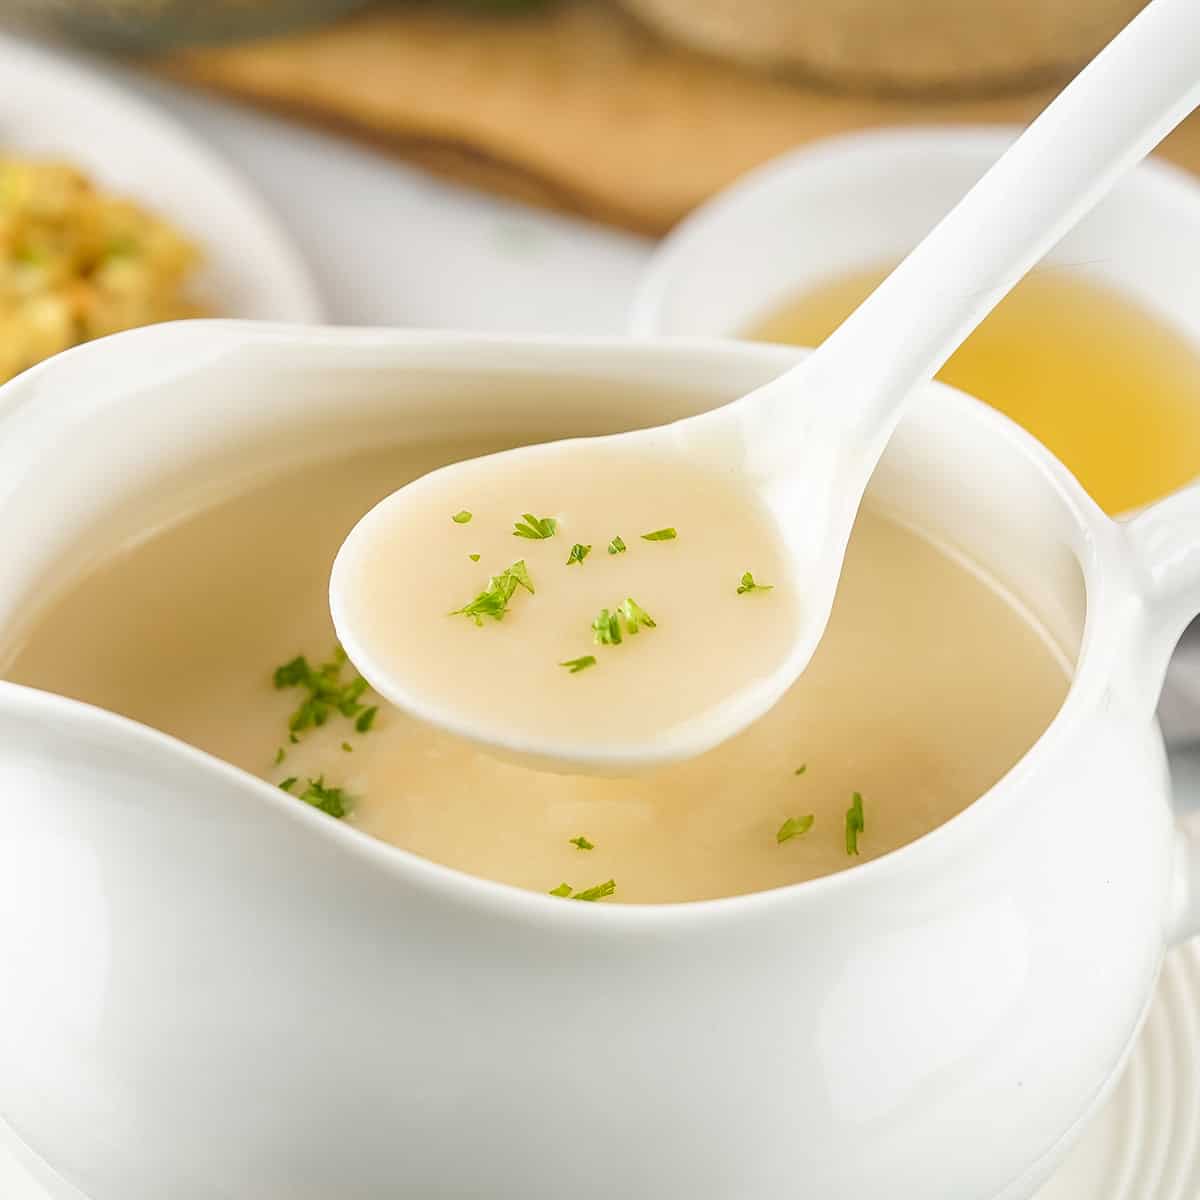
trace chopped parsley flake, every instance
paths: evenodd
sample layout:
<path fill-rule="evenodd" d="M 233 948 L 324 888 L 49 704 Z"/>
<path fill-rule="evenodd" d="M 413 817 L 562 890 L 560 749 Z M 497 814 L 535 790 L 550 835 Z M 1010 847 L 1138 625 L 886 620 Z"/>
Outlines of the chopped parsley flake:
<path fill-rule="evenodd" d="M 348 742 L 343 741 L 341 744 L 341 749 L 345 752 L 353 752 L 353 746 Z"/>
<path fill-rule="evenodd" d="M 338 711 L 347 718 L 353 718 L 361 712 L 363 707 L 359 702 L 361 696 L 368 688 L 367 681 L 360 676 L 345 687 L 337 703 Z"/>
<path fill-rule="evenodd" d="M 277 668 L 274 673 L 274 685 L 276 689 L 282 689 L 306 683 L 311 675 L 311 669 L 304 656 L 298 656 L 289 662 Z"/>
<path fill-rule="evenodd" d="M 591 850 L 595 848 L 593 843 L 588 840 L 585 836 L 581 835 L 568 841 L 581 850 Z"/>
<path fill-rule="evenodd" d="M 468 555 L 468 556 L 471 561 L 476 562 L 480 561 L 480 554 L 476 553 L 472 553 Z"/>
<path fill-rule="evenodd" d="M 638 633 L 639 627 L 643 625 L 649 628 L 656 628 L 656 623 L 645 610 L 640 607 L 632 598 L 627 598 L 621 606 L 620 610 L 625 619 L 628 631 L 632 635 Z"/>
<path fill-rule="evenodd" d="M 298 798 L 335 818 L 344 818 L 349 808 L 349 800 L 342 788 L 326 787 L 323 775 L 314 780 L 309 778 L 307 788 Z"/>
<path fill-rule="evenodd" d="M 652 541 L 667 541 L 676 539 L 677 535 L 677 530 L 673 527 L 668 527 L 657 530 L 641 535 L 643 540 Z"/>
<path fill-rule="evenodd" d="M 362 712 L 358 717 L 355 723 L 355 727 L 357 732 L 365 734 L 370 730 L 377 715 L 378 711 L 378 706 L 371 706 Z"/>
<path fill-rule="evenodd" d="M 512 564 L 505 573 L 510 579 L 533 595 L 534 589 L 524 560 L 522 559 Z"/>
<path fill-rule="evenodd" d="M 747 571 L 742 576 L 739 585 L 736 590 L 739 595 L 752 592 L 761 591 L 763 592 L 772 590 L 774 585 L 756 583 L 751 572 Z"/>
<path fill-rule="evenodd" d="M 800 776 L 806 773 L 807 769 L 807 764 L 805 763 L 795 769 L 794 773 L 796 776 Z"/>
<path fill-rule="evenodd" d="M 470 522 L 473 515 L 470 511 L 464 509 L 454 514 L 451 519 L 454 523 L 462 525 Z"/>
<path fill-rule="evenodd" d="M 530 513 L 523 513 L 523 520 L 515 523 L 513 534 L 519 537 L 536 540 L 547 539 L 555 535 L 557 528 L 557 521 L 551 517 L 537 517 Z"/>
<path fill-rule="evenodd" d="M 305 656 L 301 655 L 275 669 L 273 680 L 276 689 L 302 688 L 306 694 L 288 720 L 289 740 L 294 743 L 299 741 L 299 734 L 307 729 L 325 725 L 332 713 L 337 712 L 349 719 L 357 718 L 367 706 L 360 699 L 368 687 L 367 681 L 357 674 L 348 682 L 342 682 L 342 672 L 347 663 L 346 654 L 339 645 L 335 647 L 330 659 L 316 668 L 311 666 Z"/>
<path fill-rule="evenodd" d="M 616 889 L 615 881 L 611 879 L 605 882 L 588 889 L 576 892 L 572 895 L 570 899 L 590 902 L 606 898 L 614 894 Z"/>
<path fill-rule="evenodd" d="M 591 624 L 595 642 L 604 645 L 619 645 L 623 642 L 622 623 L 623 618 L 625 631 L 635 636 L 643 625 L 648 628 L 656 628 L 656 622 L 633 598 L 628 598 L 614 610 L 602 609 Z"/>
<path fill-rule="evenodd" d="M 569 673 L 573 674 L 578 673 L 596 664 L 596 658 L 592 655 L 586 655 L 571 660 L 567 660 L 559 663 L 561 667 L 567 668 Z"/>
<path fill-rule="evenodd" d="M 452 610 L 450 615 L 463 615 L 472 619 L 478 627 L 483 625 L 482 617 L 487 616 L 500 621 L 507 610 L 507 602 L 512 593 L 506 594 L 490 580 L 488 588 L 458 610 Z"/>
<path fill-rule="evenodd" d="M 846 814 L 845 834 L 847 855 L 859 855 L 858 835 L 865 831 L 862 795 L 856 791 L 852 796 L 852 803 Z"/>
<path fill-rule="evenodd" d="M 614 612 L 604 607 L 593 621 L 591 626 L 596 644 L 607 645 L 616 645 L 622 642 L 622 635 L 619 610 Z"/>
<path fill-rule="evenodd" d="M 325 787 L 325 775 L 320 775 L 318 779 L 310 779 L 306 788 L 300 794 L 299 799 L 323 812 L 327 812 L 332 817 L 345 817 L 349 809 L 349 798 L 340 787 Z M 280 783 L 281 790 L 290 794 L 295 786 L 301 781 L 294 775 L 290 775 Z M 342 750 L 348 750 L 349 746 L 343 745 Z"/>
<path fill-rule="evenodd" d="M 500 574 L 490 578 L 486 589 L 461 608 L 452 611 L 450 615 L 464 615 L 472 619 L 476 625 L 482 626 L 484 616 L 490 617 L 498 621 L 502 619 L 518 586 L 533 594 L 534 588 L 524 560 L 518 560 Z"/>
<path fill-rule="evenodd" d="M 571 565 L 575 563 L 582 563 L 593 547 L 589 544 L 587 545 L 576 543 L 571 548 L 566 565 Z"/>
<path fill-rule="evenodd" d="M 803 835 L 813 826 L 815 818 L 811 813 L 800 817 L 791 817 L 785 820 L 776 834 L 777 843 L 781 844 L 793 838 Z"/>
<path fill-rule="evenodd" d="M 565 898 L 582 901 L 592 902 L 606 898 L 614 894 L 616 889 L 615 881 L 611 879 L 605 882 L 584 890 L 573 892 L 570 886 L 565 882 L 549 892 L 550 895 Z"/>
<path fill-rule="evenodd" d="M 613 555 L 619 554 L 625 552 L 627 548 L 625 543 L 620 536 L 616 536 L 609 543 L 607 549 L 608 554 Z"/>
<path fill-rule="evenodd" d="M 281 745 L 277 750 L 274 762 L 275 766 L 281 764 L 284 760 L 286 756 L 286 752 Z"/>

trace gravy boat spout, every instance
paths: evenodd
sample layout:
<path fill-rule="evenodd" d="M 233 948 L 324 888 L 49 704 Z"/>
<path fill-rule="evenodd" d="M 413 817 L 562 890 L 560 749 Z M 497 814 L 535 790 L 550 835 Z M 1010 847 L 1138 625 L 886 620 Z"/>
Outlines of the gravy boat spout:
<path fill-rule="evenodd" d="M 375 1200 L 380 1197 L 769 1200 L 800 1191 L 826 1200 L 1019 1200 L 1033 1195 L 1113 1082 L 1139 1028 L 1167 941 L 1200 928 L 1200 856 L 1172 815 L 1161 739 L 1150 714 L 1171 630 L 1200 605 L 1185 551 L 1192 514 L 1183 500 L 1129 531 L 1107 520 L 1040 445 L 984 406 L 937 384 L 916 396 L 872 483 L 871 501 L 962 552 L 1018 592 L 1076 666 L 1066 702 L 1044 735 L 1003 780 L 957 817 L 895 853 L 810 883 L 725 900 L 654 906 L 571 903 L 472 878 L 373 840 L 238 770 L 126 719 L 11 683 L 0 683 L 0 1118 L 63 1179 L 93 1200 Z M 266 472 L 384 442 L 429 444 L 465 427 L 506 445 L 644 427 L 714 408 L 780 374 L 797 353 L 740 343 L 524 340 L 199 322 L 122 334 L 51 360 L 0 391 L 0 668 L 11 659 L 39 605 L 127 541 Z"/>

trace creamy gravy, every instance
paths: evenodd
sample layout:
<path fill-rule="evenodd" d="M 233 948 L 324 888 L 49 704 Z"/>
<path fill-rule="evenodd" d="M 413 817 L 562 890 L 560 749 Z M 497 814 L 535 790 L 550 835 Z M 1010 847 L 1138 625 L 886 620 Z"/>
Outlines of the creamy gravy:
<path fill-rule="evenodd" d="M 341 610 L 334 613 L 350 657 L 372 678 L 400 681 L 406 694 L 446 727 L 476 727 L 514 746 L 543 740 L 591 752 L 704 726 L 722 703 L 780 668 L 796 636 L 800 613 L 778 537 L 739 481 L 665 454 L 640 454 L 619 441 L 582 443 L 565 470 L 561 455 L 523 451 L 520 460 L 490 457 L 430 477 L 367 516 L 339 565 Z"/>
<path fill-rule="evenodd" d="M 303 652 L 315 663 L 328 656 L 333 636 L 325 599 L 330 565 L 349 528 L 372 504 L 430 466 L 490 448 L 461 446 L 374 452 L 291 473 L 191 516 L 116 556 L 49 607 L 5 675 L 13 679 L 86 700 L 158 727 L 270 781 L 323 776 L 354 799 L 349 822 L 437 862 L 544 893 L 565 881 L 576 889 L 615 879 L 614 903 L 679 901 L 763 890 L 834 872 L 897 848 L 949 819 L 997 781 L 1039 736 L 1066 695 L 1068 673 L 1061 655 L 998 588 L 915 533 L 868 509 L 857 523 L 829 630 L 804 676 L 772 712 L 740 736 L 697 759 L 628 780 L 553 775 L 502 762 L 383 707 L 368 734 L 339 716 L 289 744 L 286 723 L 300 696 L 272 687 L 272 668 Z M 460 527 L 443 514 L 448 535 L 461 545 L 468 592 L 510 541 L 541 574 L 554 567 L 598 604 L 629 591 L 653 613 L 650 597 L 618 584 L 604 542 L 616 533 L 650 565 L 680 546 L 637 541 L 655 523 L 529 542 L 483 527 L 484 504 L 474 500 L 477 515 Z M 852 792 L 862 793 L 865 828 L 856 857 L 846 854 L 845 819 Z M 787 818 L 812 816 L 811 829 L 780 844 L 775 835 Z M 666 621 L 629 644 L 594 651 L 652 651 Z M 583 565 L 564 566 L 574 540 L 593 542 Z M 770 565 L 739 561 L 734 565 L 770 582 Z M 477 641 L 499 631 L 464 623 L 461 633 Z M 729 604 L 769 601 L 774 594 L 738 596 L 731 586 Z M 565 672 L 551 675 L 555 687 L 589 682 Z M 569 841 L 581 835 L 596 848 L 582 851 Z M 466 555 L 488 551 L 477 572 Z"/>

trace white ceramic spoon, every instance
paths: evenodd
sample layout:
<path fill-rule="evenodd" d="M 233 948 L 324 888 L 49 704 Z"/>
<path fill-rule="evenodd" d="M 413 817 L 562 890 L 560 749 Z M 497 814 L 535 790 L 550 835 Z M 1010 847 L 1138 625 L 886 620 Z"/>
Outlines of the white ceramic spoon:
<path fill-rule="evenodd" d="M 538 478 L 596 472 L 595 439 L 561 442 L 449 467 L 396 492 L 359 523 L 341 550 L 331 581 L 331 607 L 338 633 L 356 665 L 382 696 L 415 715 L 505 752 L 584 770 L 632 770 L 698 753 L 739 731 L 770 708 L 807 665 L 827 624 L 851 528 L 865 489 L 914 385 L 929 379 L 1023 275 L 1200 101 L 1200 4 L 1195 0 L 1155 0 L 1074 80 L 953 210 L 820 348 L 776 381 L 715 412 L 670 425 L 604 439 L 606 452 L 621 448 L 636 462 L 659 456 L 665 469 L 682 458 L 745 484 L 747 511 L 764 512 L 782 540 L 791 576 L 786 593 L 795 612 L 787 643 L 767 669 L 740 680 L 717 702 L 683 720 L 607 738 L 517 728 L 430 696 L 429 676 L 402 658 L 382 656 L 370 630 L 361 629 L 352 595 L 388 521 L 403 520 L 458 478 L 465 487 L 481 471 L 515 473 L 533 491 Z M 698 650 L 720 671 L 716 658 L 739 655 L 747 630 L 728 625 Z M 613 494 L 623 486 L 618 454 L 612 469 Z"/>

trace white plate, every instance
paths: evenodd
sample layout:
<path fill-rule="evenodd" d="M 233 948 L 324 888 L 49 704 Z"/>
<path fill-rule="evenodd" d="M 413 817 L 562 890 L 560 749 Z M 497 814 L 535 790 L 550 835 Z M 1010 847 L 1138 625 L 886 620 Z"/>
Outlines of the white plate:
<path fill-rule="evenodd" d="M 197 278 L 196 293 L 201 303 L 218 315 L 313 323 L 323 318 L 322 305 L 305 264 L 261 202 L 218 157 L 192 138 L 184 128 L 76 63 L 69 55 L 40 48 L 0 35 L 0 152 L 61 157 L 81 167 L 99 183 L 155 210 L 199 244 L 205 255 L 205 266 Z"/>

